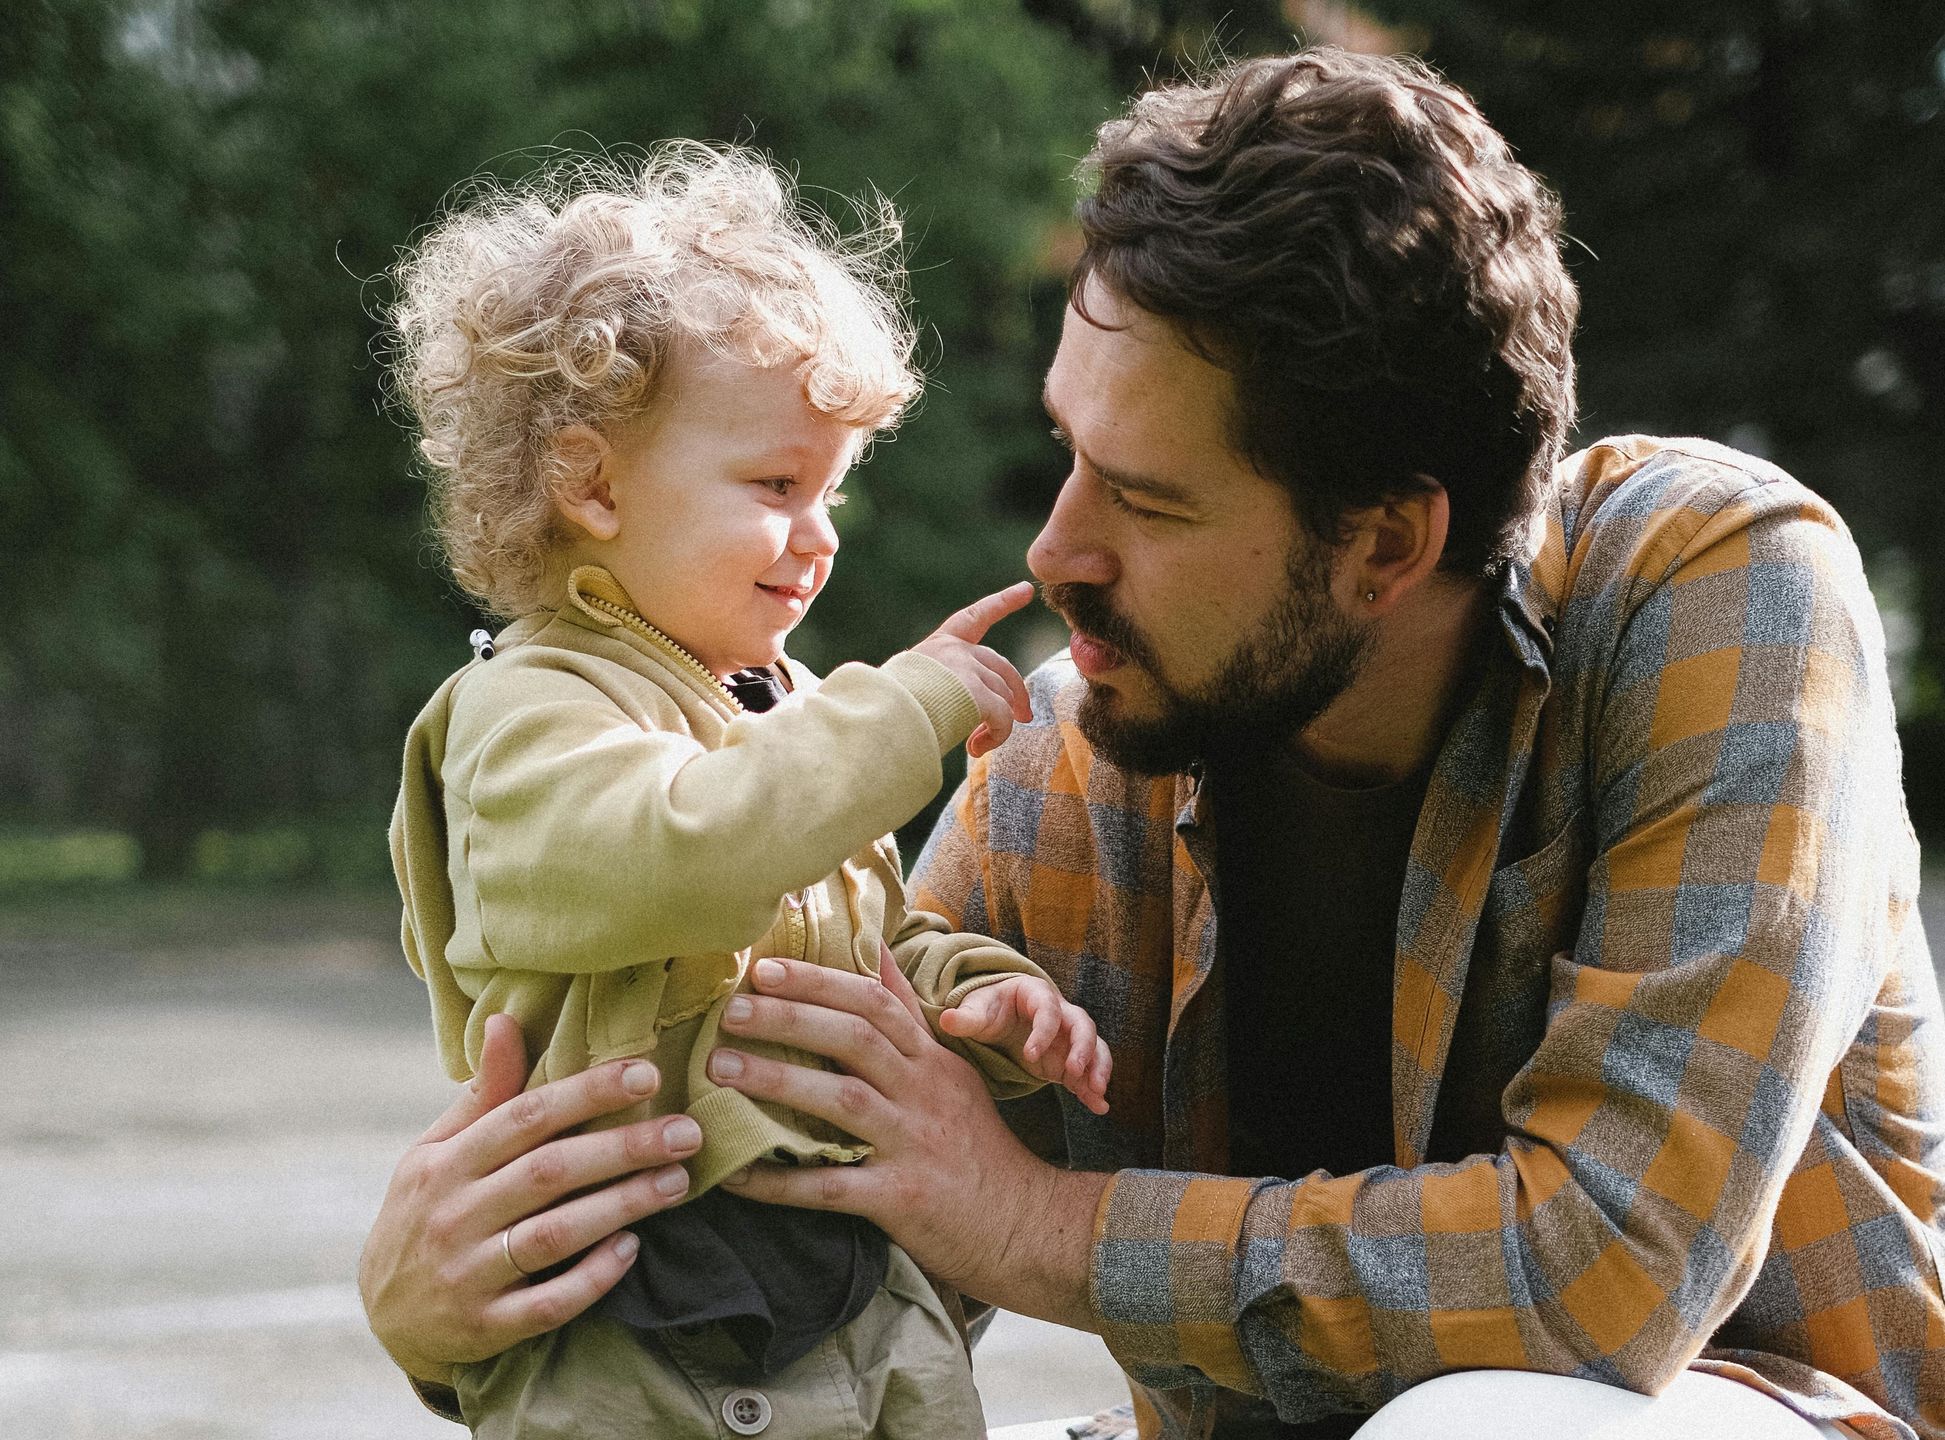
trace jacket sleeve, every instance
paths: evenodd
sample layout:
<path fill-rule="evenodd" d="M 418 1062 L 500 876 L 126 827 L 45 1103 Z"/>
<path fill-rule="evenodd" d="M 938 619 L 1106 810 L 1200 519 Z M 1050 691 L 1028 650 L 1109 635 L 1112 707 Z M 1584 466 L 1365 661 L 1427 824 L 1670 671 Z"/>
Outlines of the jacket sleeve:
<path fill-rule="evenodd" d="M 536 671 L 523 696 L 477 743 L 466 788 L 471 815 L 453 845 L 462 847 L 497 960 L 523 969 L 592 974 L 666 957 L 740 949 L 756 942 L 772 922 L 780 897 L 822 880 L 853 852 L 908 819 L 935 794 L 942 780 L 940 756 L 967 735 L 978 716 L 970 696 L 949 670 L 909 651 L 878 667 L 845 664 L 814 691 L 794 695 L 766 714 L 736 717 L 721 748 L 710 751 L 686 734 L 644 728 L 624 715 L 595 687 L 567 672 Z"/>
<path fill-rule="evenodd" d="M 1544 1039 L 1501 1098 L 1508 1139 L 1499 1152 L 1458 1162 L 1284 1181 L 1138 1171 L 1117 1174 L 1097 1214 L 1091 1286 L 1110 1351 L 1142 1383 L 1162 1388 L 1209 1383 L 1272 1397 L 1287 1421 L 1337 1409 L 1371 1409 L 1415 1382 L 1449 1370 L 1497 1366 L 1578 1375 L 1653 1393 L 1680 1373 L 1747 1290 L 1764 1255 L 1783 1184 L 1808 1135 L 1831 1073 L 1868 1007 L 1887 922 L 1887 884 L 1908 852 L 1880 631 L 1853 547 L 1835 516 L 1799 486 L 1780 480 L 1698 497 L 1587 543 L 1623 547 L 1610 565 L 1585 556 L 1574 621 L 1599 631 L 1572 659 L 1597 670 L 1585 683 L 1592 738 L 1586 781 L 1594 853 L 1576 945 L 1538 973 L 1550 987 Z"/>
<path fill-rule="evenodd" d="M 889 943 L 895 963 L 914 987 L 931 1031 L 940 1042 L 979 1069 L 995 1099 L 1008 1100 L 1029 1094 L 1045 1083 L 1022 1067 L 1010 1054 L 995 1046 L 951 1036 L 938 1028 L 940 1013 L 961 1003 L 973 991 L 1012 976 L 1023 975 L 1047 981 L 1045 972 L 1025 956 L 982 935 L 956 932 L 943 917 L 923 911 L 910 911 Z"/>

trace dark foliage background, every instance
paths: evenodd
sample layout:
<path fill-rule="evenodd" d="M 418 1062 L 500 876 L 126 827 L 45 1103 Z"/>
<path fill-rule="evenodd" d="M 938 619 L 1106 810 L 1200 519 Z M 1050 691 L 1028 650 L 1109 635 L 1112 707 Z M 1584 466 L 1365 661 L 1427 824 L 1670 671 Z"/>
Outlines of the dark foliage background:
<path fill-rule="evenodd" d="M 1020 555 L 1061 473 L 1035 398 L 1060 319 L 1074 162 L 1122 95 L 1186 62 L 1288 47 L 1292 37 L 1422 53 L 1464 86 L 1565 198 L 1582 290 L 1583 437 L 1634 429 L 1707 434 L 1772 457 L 1837 502 L 1855 528 L 1886 614 L 1905 727 L 1909 792 L 1921 828 L 1945 822 L 1945 556 L 1935 542 L 1945 502 L 1945 18 L 1929 0 L 1645 0 L 1622 8 L 1545 0 L 1257 0 L 591 0 L 557 7 L 500 0 L 317 0 L 300 7 L 222 0 L 14 0 L 0 36 L 0 886 L 130 873 L 274 879 L 383 877 L 382 828 L 404 725 L 440 676 L 462 660 L 471 619 L 431 562 L 407 440 L 384 411 L 373 350 L 383 271 L 455 183 L 474 172 L 519 173 L 550 147 L 632 146 L 675 134 L 753 141 L 796 170 L 811 197 L 833 209 L 874 183 L 904 210 L 931 387 L 922 410 L 856 481 L 835 581 L 794 648 L 814 664 L 887 655 L 973 595 L 1024 572 Z M 1024 653 L 1048 643 L 1025 618 L 1002 637 Z"/>

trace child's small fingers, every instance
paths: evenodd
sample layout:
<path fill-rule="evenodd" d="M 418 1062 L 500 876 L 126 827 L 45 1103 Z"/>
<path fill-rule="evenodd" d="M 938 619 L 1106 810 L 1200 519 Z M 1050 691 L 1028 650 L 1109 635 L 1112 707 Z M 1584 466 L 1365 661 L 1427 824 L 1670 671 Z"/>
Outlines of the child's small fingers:
<path fill-rule="evenodd" d="M 1023 1054 L 1030 1060 L 1040 1060 L 1046 1053 L 1050 1045 L 1058 1035 L 1060 1026 L 1060 1012 L 1058 1006 L 1049 1005 L 1040 1008 L 1033 1013 L 1030 1031 L 1023 1048 Z"/>
<path fill-rule="evenodd" d="M 1003 1017 L 990 997 L 990 990 L 980 990 L 973 993 L 958 1005 L 940 1015 L 940 1025 L 956 1037 L 977 1040 L 992 1040 L 1003 1028 Z M 952 1019 L 948 1027 L 948 1015 Z"/>
<path fill-rule="evenodd" d="M 1077 1006 L 1066 1004 L 1062 1008 L 1068 1044 L 1067 1073 L 1077 1081 L 1087 1072 L 1094 1055 L 1097 1033 L 1091 1018 Z"/>
<path fill-rule="evenodd" d="M 1014 665 L 1003 657 L 998 657 L 1000 662 L 999 670 L 1011 704 L 1011 712 L 1014 718 L 1023 723 L 1031 721 L 1033 717 L 1031 699 L 1024 680 Z"/>
<path fill-rule="evenodd" d="M 1090 1088 L 1104 1097 L 1111 1077 L 1113 1066 L 1112 1053 L 1106 1042 L 1097 1038 L 1095 1044 L 1095 1057 L 1089 1076 Z"/>

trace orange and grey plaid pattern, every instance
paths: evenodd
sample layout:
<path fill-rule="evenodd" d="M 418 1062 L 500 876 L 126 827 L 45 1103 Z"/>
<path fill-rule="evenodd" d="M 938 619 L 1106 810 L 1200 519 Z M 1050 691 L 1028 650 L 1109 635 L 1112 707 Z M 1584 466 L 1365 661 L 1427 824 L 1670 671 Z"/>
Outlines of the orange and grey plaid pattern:
<path fill-rule="evenodd" d="M 1375 1408 L 1416 1381 L 1463 1367 L 1538 1368 L 1652 1392 L 1692 1364 L 1760 1386 L 1809 1418 L 1842 1420 L 1873 1440 L 1945 1437 L 1945 1021 L 1916 909 L 1917 852 L 1904 811 L 1880 628 L 1850 536 L 1829 506 L 1777 470 L 1702 441 L 1611 440 L 1571 459 L 1532 558 L 1505 577 L 1493 657 L 1442 748 L 1414 840 L 1397 933 L 1393 1036 L 1394 1165 L 1340 1177 L 1228 1178 L 1223 1008 L 1209 885 L 1213 841 L 1193 778 L 1140 779 L 1095 758 L 1073 723 L 1082 683 L 1063 659 L 1033 677 L 1036 722 L 975 767 L 914 873 L 916 903 L 1027 952 L 1094 1016 L 1118 1057 L 1108 1117 L 1094 1117 L 1053 1090 L 1021 1103 L 1016 1125 L 1073 1166 L 1117 1173 L 1097 1218 L 1092 1287 L 1104 1338 L 1136 1381 L 1144 1434 L 1205 1435 L 1231 1391 L 1269 1398 L 1286 1421 Z"/>

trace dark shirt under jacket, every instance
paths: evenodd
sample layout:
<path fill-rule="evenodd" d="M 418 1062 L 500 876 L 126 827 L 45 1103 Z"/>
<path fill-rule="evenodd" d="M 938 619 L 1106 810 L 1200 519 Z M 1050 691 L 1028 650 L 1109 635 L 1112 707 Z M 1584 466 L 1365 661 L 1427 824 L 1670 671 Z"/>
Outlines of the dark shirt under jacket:
<path fill-rule="evenodd" d="M 1317 1170 L 1343 1175 L 1393 1161 L 1390 1057 L 1395 930 L 1410 844 L 1428 781 L 1424 775 L 1376 788 L 1346 790 L 1321 783 L 1281 754 L 1272 760 L 1211 765 L 1209 776 L 1217 855 L 1218 945 L 1228 1028 L 1230 1174 L 1295 1179 Z M 1264 1405 L 1223 1419 L 1216 1433 L 1223 1440 L 1333 1440 L 1350 1435 L 1368 1416 L 1339 1415 L 1300 1425 L 1281 1424 Z"/>

